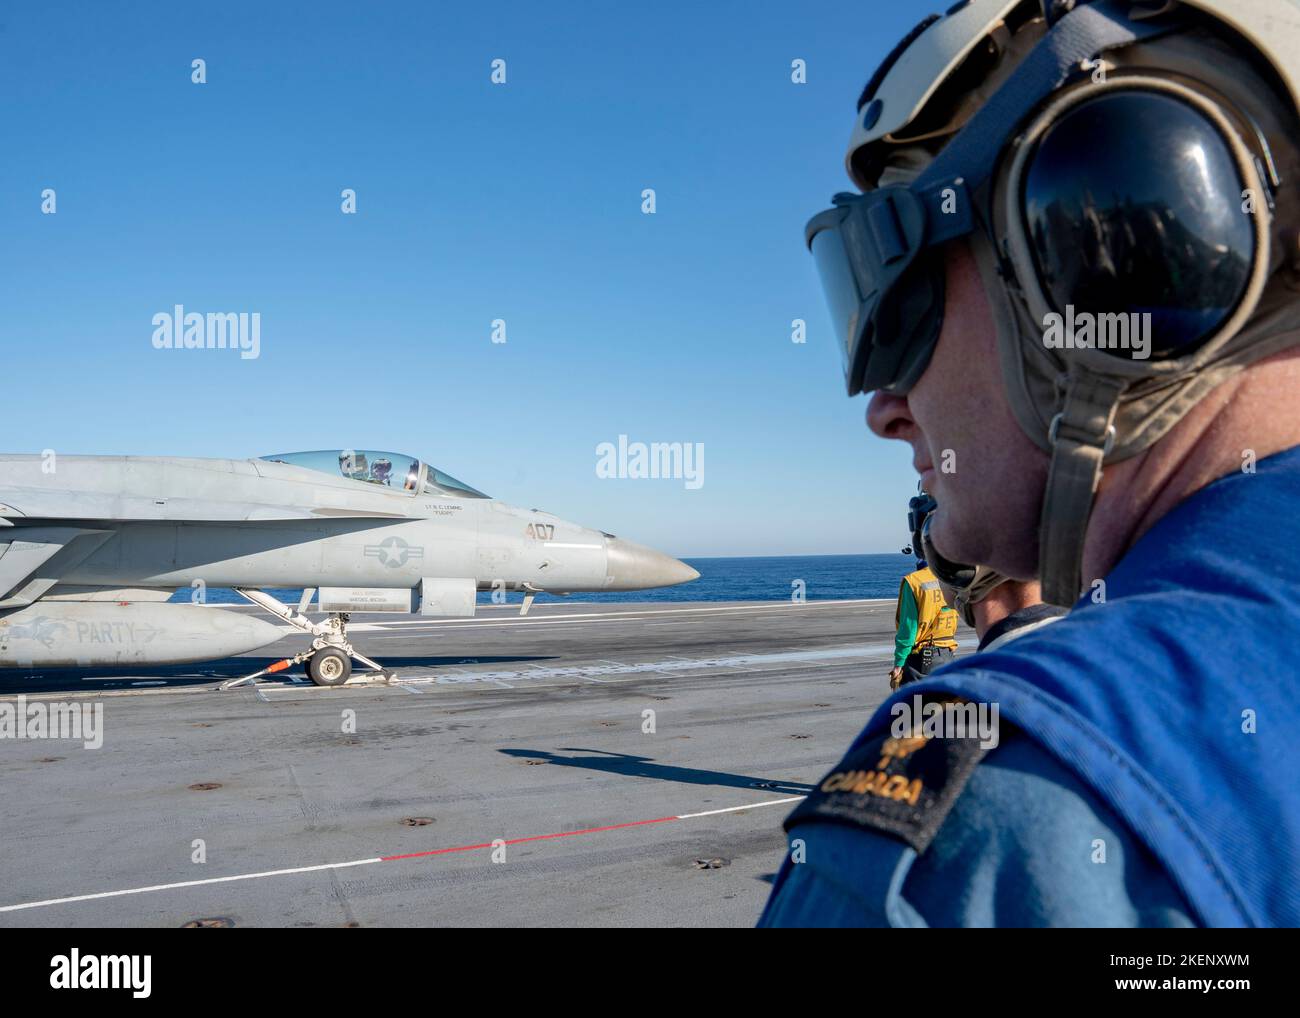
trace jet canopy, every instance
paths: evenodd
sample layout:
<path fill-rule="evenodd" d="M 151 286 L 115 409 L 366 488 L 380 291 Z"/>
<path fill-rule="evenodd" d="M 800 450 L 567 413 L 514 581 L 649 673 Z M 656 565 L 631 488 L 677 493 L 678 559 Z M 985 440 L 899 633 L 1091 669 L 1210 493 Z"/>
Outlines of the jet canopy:
<path fill-rule="evenodd" d="M 409 493 L 458 498 L 487 498 L 490 497 L 428 464 L 408 455 L 380 451 L 347 449 L 287 453 L 260 457 L 264 461 L 281 463 L 318 471 L 330 475 L 405 491 Z"/>

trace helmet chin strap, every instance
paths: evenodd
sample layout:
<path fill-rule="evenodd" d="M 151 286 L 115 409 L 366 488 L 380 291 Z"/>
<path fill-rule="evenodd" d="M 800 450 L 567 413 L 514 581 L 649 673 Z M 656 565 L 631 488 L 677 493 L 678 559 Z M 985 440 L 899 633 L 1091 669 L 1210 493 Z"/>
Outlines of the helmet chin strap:
<path fill-rule="evenodd" d="M 1069 376 L 1063 408 L 1052 420 L 1049 432 L 1052 456 L 1044 494 L 1039 531 L 1039 575 L 1045 602 L 1071 608 L 1083 589 L 1082 566 L 1084 543 L 1095 493 L 1100 480 L 1104 459 L 1115 441 L 1114 417 L 1127 382 L 1076 371 Z"/>
<path fill-rule="evenodd" d="M 941 555 L 933 545 L 930 534 L 931 517 L 927 516 L 920 534 L 925 560 L 938 580 L 946 596 L 969 626 L 976 626 L 973 607 L 997 587 L 1009 578 L 982 565 L 974 566 L 952 562 Z"/>
<path fill-rule="evenodd" d="M 1005 581 L 1009 578 L 980 565 L 976 570 L 975 577 L 968 587 L 956 592 L 953 605 L 959 612 L 966 623 L 973 628 L 977 625 L 973 606 L 980 602 Z"/>

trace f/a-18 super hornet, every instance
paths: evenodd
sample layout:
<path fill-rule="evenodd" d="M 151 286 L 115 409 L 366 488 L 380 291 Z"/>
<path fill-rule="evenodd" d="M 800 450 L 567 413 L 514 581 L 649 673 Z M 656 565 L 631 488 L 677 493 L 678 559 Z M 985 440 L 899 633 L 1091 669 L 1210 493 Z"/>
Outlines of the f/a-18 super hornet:
<path fill-rule="evenodd" d="M 697 578 L 697 571 L 668 555 L 534 509 L 528 511 L 491 498 L 415 457 L 374 451 L 336 450 L 284 454 L 246 460 L 149 457 L 0 455 L 0 667 L 165 665 L 210 660 L 259 649 L 284 637 L 284 626 L 201 603 L 206 588 L 230 588 L 311 639 L 309 648 L 235 683 L 303 663 L 315 683 L 338 686 L 349 679 L 353 659 L 377 673 L 384 669 L 350 644 L 346 628 L 350 611 L 401 611 L 440 616 L 473 616 L 479 590 L 524 592 L 523 614 L 537 594 L 640 590 L 679 584 Z M 295 608 L 272 597 L 264 588 L 301 588 L 305 593 Z M 181 587 L 194 591 L 188 603 L 167 603 Z M 321 617 L 309 618 L 313 596 Z"/>

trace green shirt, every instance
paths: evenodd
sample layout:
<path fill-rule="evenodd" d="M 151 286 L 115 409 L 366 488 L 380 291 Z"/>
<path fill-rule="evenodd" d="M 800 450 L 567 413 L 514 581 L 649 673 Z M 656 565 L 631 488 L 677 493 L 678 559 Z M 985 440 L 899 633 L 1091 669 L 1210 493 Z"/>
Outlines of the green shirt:
<path fill-rule="evenodd" d="M 895 642 L 894 667 L 902 667 L 906 659 L 910 655 L 915 644 L 919 626 L 919 613 L 918 606 L 910 588 L 904 585 L 900 591 L 898 615 L 899 619 Z"/>

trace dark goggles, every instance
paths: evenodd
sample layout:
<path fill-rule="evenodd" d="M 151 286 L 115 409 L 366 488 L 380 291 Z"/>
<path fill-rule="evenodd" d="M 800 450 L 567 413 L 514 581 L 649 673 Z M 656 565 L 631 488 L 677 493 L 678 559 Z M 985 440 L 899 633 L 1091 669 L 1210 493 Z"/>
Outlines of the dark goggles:
<path fill-rule="evenodd" d="M 959 179 L 920 191 L 904 186 L 890 186 L 859 195 L 843 193 L 833 197 L 834 207 L 815 216 L 806 226 L 806 240 L 815 259 L 839 341 L 849 395 L 881 389 L 904 395 L 923 373 L 943 325 L 944 269 L 940 245 L 970 232 L 973 224 L 967 190 Z"/>

